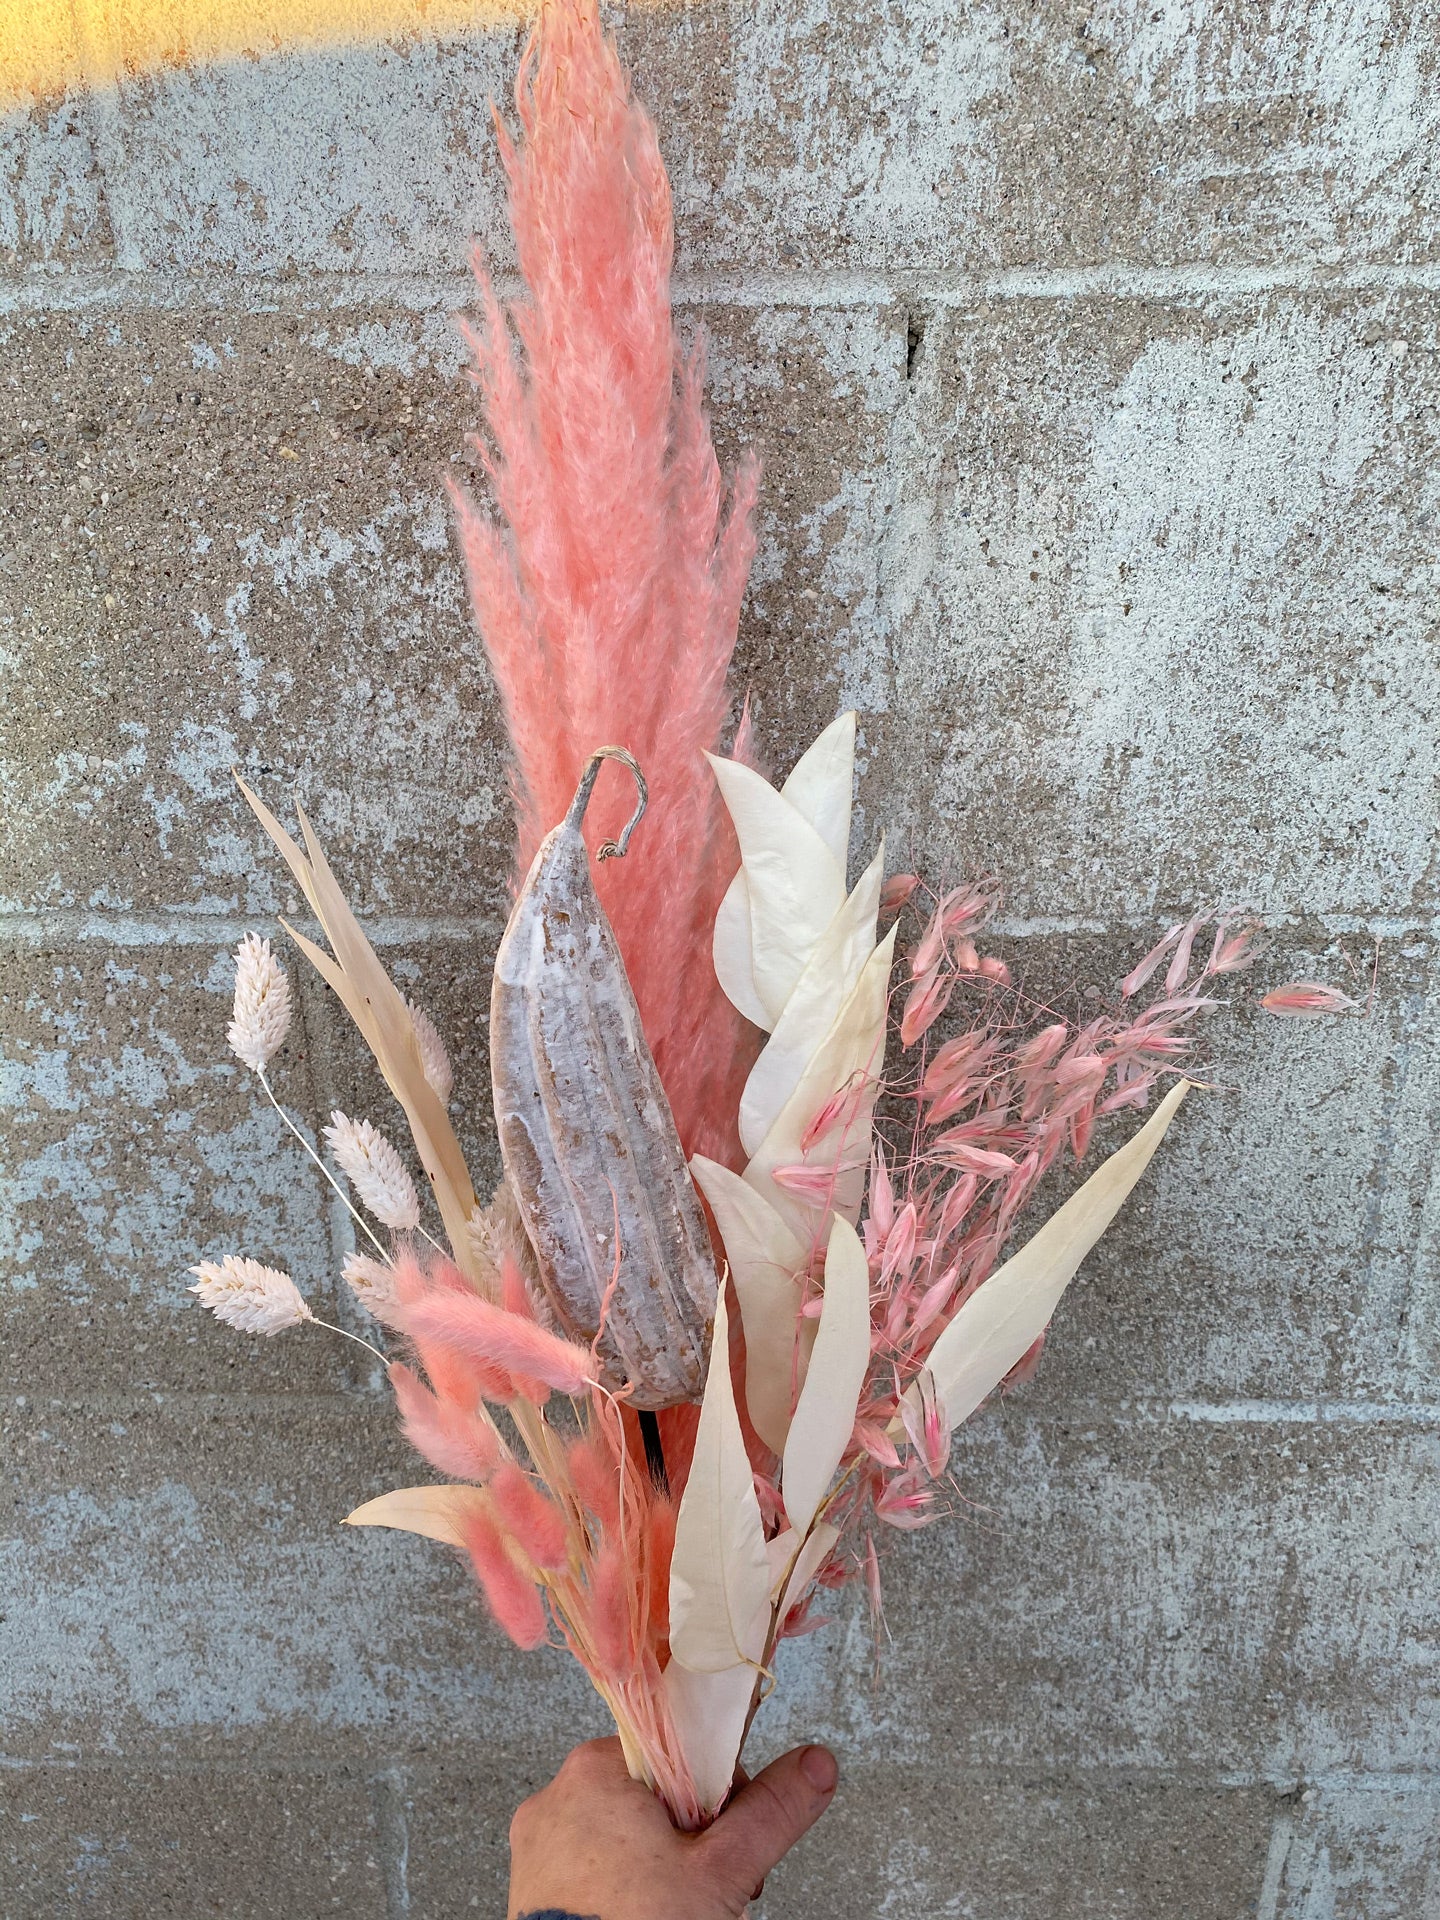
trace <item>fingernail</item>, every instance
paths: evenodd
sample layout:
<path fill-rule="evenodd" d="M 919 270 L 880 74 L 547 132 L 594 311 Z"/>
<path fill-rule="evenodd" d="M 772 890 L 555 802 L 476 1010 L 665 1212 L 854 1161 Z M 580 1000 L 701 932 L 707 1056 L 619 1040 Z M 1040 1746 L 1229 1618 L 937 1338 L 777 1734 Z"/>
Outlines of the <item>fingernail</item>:
<path fill-rule="evenodd" d="M 829 1750 L 821 1746 L 809 1746 L 803 1753 L 800 1760 L 800 1768 L 807 1780 L 818 1793 L 828 1795 L 834 1791 L 838 1782 L 838 1765 L 834 1756 Z"/>

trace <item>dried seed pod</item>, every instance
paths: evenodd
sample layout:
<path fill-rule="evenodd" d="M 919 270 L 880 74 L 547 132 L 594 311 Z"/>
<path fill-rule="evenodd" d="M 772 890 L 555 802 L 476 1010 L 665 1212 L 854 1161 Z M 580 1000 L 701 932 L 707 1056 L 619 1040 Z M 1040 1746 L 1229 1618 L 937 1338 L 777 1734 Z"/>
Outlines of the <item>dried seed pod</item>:
<path fill-rule="evenodd" d="M 491 1000 L 491 1046 L 494 1107 L 504 1167 L 537 1259 L 541 1289 L 558 1325 L 571 1339 L 592 1344 L 603 1319 L 597 1351 L 601 1377 L 612 1390 L 628 1387 L 630 1405 L 647 1410 L 701 1398 L 716 1297 L 716 1272 L 705 1224 L 614 935 L 594 887 L 581 824 L 603 758 L 621 759 L 636 779 L 640 804 L 617 841 L 600 848 L 599 858 L 622 854 L 647 802 L 641 770 L 624 750 L 607 746 L 591 756 L 566 819 L 544 839 L 516 902 L 497 954 Z"/>

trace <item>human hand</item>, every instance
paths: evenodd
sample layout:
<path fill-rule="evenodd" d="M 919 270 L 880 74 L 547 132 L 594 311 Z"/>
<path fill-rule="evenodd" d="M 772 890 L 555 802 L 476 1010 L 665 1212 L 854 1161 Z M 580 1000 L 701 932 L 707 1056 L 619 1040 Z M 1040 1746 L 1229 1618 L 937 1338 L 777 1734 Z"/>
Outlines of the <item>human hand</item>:
<path fill-rule="evenodd" d="M 509 1920 L 566 1915 L 605 1920 L 736 1920 L 759 1891 L 765 1876 L 817 1820 L 832 1800 L 839 1773 L 834 1757 L 824 1747 L 810 1746 L 788 1752 L 739 1788 L 710 1829 L 696 1835 L 678 1832 L 655 1794 L 627 1774 L 619 1739 L 611 1738 L 576 1747 L 551 1783 L 521 1804 L 512 1821 Z"/>

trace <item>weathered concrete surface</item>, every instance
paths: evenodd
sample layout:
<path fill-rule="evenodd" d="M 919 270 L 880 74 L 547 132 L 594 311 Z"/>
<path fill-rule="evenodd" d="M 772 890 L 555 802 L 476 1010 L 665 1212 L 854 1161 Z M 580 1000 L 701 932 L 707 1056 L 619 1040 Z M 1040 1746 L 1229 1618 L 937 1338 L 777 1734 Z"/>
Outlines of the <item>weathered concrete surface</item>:
<path fill-rule="evenodd" d="M 962 1435 L 955 1518 L 887 1556 L 890 1646 L 879 1675 L 856 1609 L 793 1649 L 759 1747 L 829 1737 L 846 1766 L 837 1810 L 767 1888 L 764 1916 L 1410 1920 L 1440 1905 L 1435 1582 L 1440 1385 L 1434 1152 L 1440 1101 L 1435 974 L 1437 23 L 1397 4 L 891 6 L 704 0 L 616 17 L 675 174 L 683 318 L 709 325 L 717 436 L 765 459 L 760 545 L 737 667 L 780 768 L 842 700 L 862 710 L 861 832 L 940 876 L 986 867 L 1008 883 L 1004 949 L 1039 998 L 1087 1006 L 1191 903 L 1237 902 L 1272 917 L 1273 948 L 1211 1024 L 1210 1073 L 1144 1190 L 1063 1306 L 1038 1380 Z M 183 1269 L 232 1247 L 289 1264 L 319 1311 L 361 1325 L 337 1278 L 346 1220 L 223 1042 L 229 945 L 298 903 L 229 783 L 238 762 L 284 811 L 299 794 L 401 983 L 440 1020 L 458 1068 L 457 1125 L 481 1181 L 491 1171 L 485 1039 L 488 964 L 504 910 L 508 823 L 497 715 L 469 622 L 443 494 L 475 417 L 453 326 L 472 232 L 509 269 L 484 98 L 508 91 L 517 28 L 130 72 L 117 85 L 7 113 L 0 127 L 0 696 L 4 1463 L 0 1913 L 449 1915 L 499 1909 L 507 1812 L 603 1715 L 567 1665 L 504 1647 L 441 1549 L 336 1525 L 367 1494 L 420 1477 L 361 1350 L 313 1330 L 250 1343 L 197 1313 Z M 335 1104 L 392 1124 L 383 1089 L 322 988 L 307 981 L 276 1089 L 309 1138 Z M 1363 989 L 1380 938 L 1379 990 L 1369 1019 L 1297 1028 L 1256 1012 L 1259 989 L 1304 974 Z"/>

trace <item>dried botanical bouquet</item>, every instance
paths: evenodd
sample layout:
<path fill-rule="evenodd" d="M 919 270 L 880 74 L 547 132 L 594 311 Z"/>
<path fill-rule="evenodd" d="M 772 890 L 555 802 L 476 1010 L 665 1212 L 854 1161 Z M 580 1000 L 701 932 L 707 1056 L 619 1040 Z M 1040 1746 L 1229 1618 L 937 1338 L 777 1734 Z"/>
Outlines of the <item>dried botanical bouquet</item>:
<path fill-rule="evenodd" d="M 448 1114 L 453 1074 L 435 1025 L 392 984 L 344 899 L 304 813 L 297 844 L 248 786 L 244 793 L 290 868 L 329 945 L 286 929 L 353 1018 L 404 1115 L 428 1190 L 424 1203 L 402 1153 L 369 1123 L 337 1112 L 324 1136 L 359 1236 L 343 1277 L 405 1357 L 385 1360 L 405 1435 L 443 1480 L 386 1494 L 348 1517 L 428 1535 L 467 1554 L 493 1616 L 520 1648 L 564 1640 L 613 1714 L 629 1763 L 687 1828 L 704 1824 L 728 1794 L 748 1726 L 775 1679 L 778 1642 L 817 1627 L 816 1593 L 861 1577 L 878 1614 L 880 1530 L 920 1528 L 942 1511 L 951 1434 L 999 1385 L 1032 1369 L 1058 1298 L 1149 1162 L 1188 1088 L 1180 1068 L 1211 983 L 1254 958 L 1254 924 L 1227 915 L 1178 927 L 1121 982 L 1116 1007 L 1077 1026 L 1029 1003 L 982 941 L 999 899 L 989 881 L 930 894 L 913 875 L 885 879 L 883 845 L 849 883 L 855 715 L 836 718 L 777 786 L 763 775 L 747 715 L 720 755 L 731 711 L 726 680 L 753 543 L 754 465 L 723 486 L 702 405 L 703 349 L 679 349 L 669 309 L 672 209 L 655 137 L 588 0 L 547 0 L 518 76 L 519 146 L 499 130 L 525 299 L 505 309 L 477 262 L 484 323 L 469 335 L 488 436 L 478 442 L 496 514 L 454 495 L 475 611 L 505 708 L 518 817 L 517 893 L 494 967 L 491 1006 L 492 1099 L 505 1177 L 493 1197 L 477 1198 Z M 238 1328 L 269 1334 L 313 1317 L 288 1275 L 236 1255 L 195 1268 L 200 1300 Z M 265 939 L 241 944 L 230 1046 L 262 1081 L 290 1022 L 289 982 Z M 1148 1105 L 1155 1111 L 1019 1249 L 1002 1259 L 1017 1214 L 1056 1161 L 1085 1156 L 1097 1118 Z"/>

